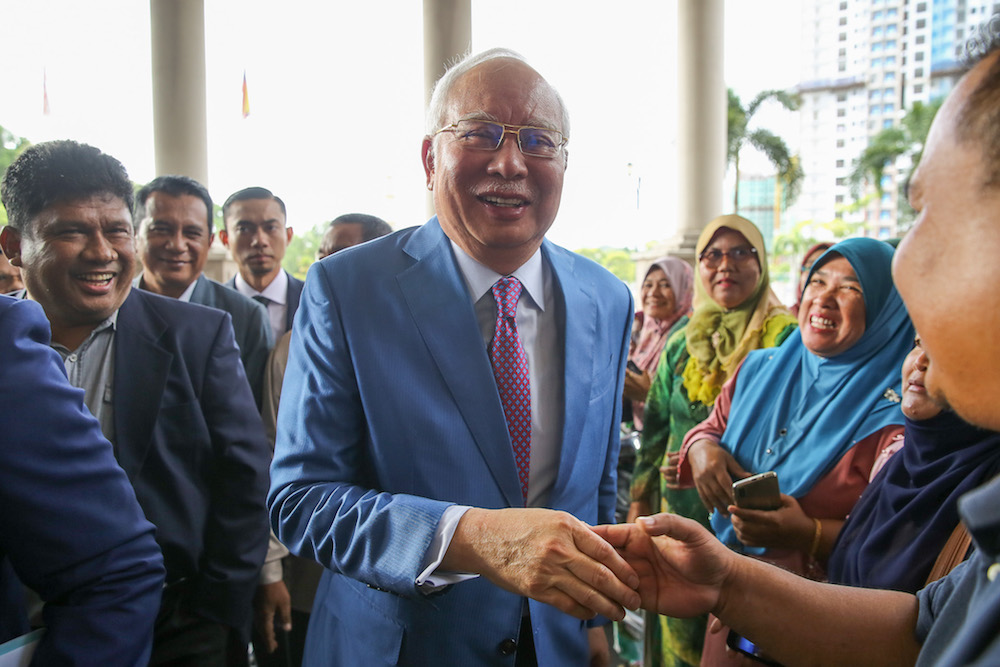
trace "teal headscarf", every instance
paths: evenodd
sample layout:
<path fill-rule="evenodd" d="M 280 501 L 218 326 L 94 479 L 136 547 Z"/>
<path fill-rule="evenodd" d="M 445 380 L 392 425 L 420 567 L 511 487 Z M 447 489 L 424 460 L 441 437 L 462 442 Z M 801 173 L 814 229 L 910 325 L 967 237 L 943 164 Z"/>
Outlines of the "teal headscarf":
<path fill-rule="evenodd" d="M 849 349 L 831 358 L 819 357 L 804 347 L 799 330 L 791 334 L 781 347 L 750 352 L 740 371 L 722 444 L 746 470 L 753 472 L 776 471 L 782 491 L 797 498 L 806 494 L 857 442 L 887 426 L 905 423 L 900 406 L 901 364 L 912 346 L 914 331 L 904 305 L 892 282 L 891 263 L 894 249 L 886 243 L 868 238 L 847 239 L 831 247 L 814 265 L 809 276 L 829 260 L 841 256 L 848 260 L 861 285 L 865 301 L 866 327 L 862 337 Z M 711 524 L 722 541 L 734 547 L 740 547 L 729 519 L 715 512 Z"/>

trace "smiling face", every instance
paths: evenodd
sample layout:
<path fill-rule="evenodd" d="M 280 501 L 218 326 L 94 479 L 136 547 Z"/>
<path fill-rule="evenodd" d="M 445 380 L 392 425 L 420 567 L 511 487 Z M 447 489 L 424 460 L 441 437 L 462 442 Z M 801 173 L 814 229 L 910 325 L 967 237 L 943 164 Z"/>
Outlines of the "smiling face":
<path fill-rule="evenodd" d="M 653 267 L 647 274 L 641 287 L 641 299 L 644 315 L 659 320 L 669 319 L 676 310 L 676 298 L 666 274 L 662 269 Z"/>
<path fill-rule="evenodd" d="M 911 205 L 918 214 L 916 222 L 899 247 L 894 257 L 893 274 L 930 362 L 926 375 L 926 386 L 932 397 L 952 407 L 964 420 L 989 429 L 1000 429 L 1000 412 L 995 408 L 1000 397 L 1000 346 L 991 335 L 1000 329 L 1000 263 L 991 260 L 1000 254 L 1000 187 L 987 185 L 988 172 L 980 143 L 958 134 L 960 113 L 968 97 L 1000 54 L 996 52 L 974 68 L 955 89 L 936 116 L 919 165 L 912 177 L 909 192 Z"/>
<path fill-rule="evenodd" d="M 201 198 L 190 195 L 172 196 L 163 192 L 153 192 L 148 197 L 145 204 L 146 217 L 141 221 L 137 242 L 140 257 L 145 268 L 143 276 L 144 287 L 156 293 L 177 298 L 201 275 L 214 236 L 208 227 L 208 211 Z"/>
<path fill-rule="evenodd" d="M 447 236 L 477 261 L 503 274 L 508 274 L 521 265 L 535 252 L 555 218 L 560 203 L 566 160 L 565 149 L 554 158 L 527 156 L 520 152 L 515 134 L 506 134 L 499 149 L 492 151 L 463 148 L 452 132 L 444 132 L 424 139 L 423 154 L 428 187 L 433 190 L 435 207 L 441 226 Z M 464 119 L 475 118 L 516 125 L 528 125 L 561 130 L 561 107 L 552 88 L 527 64 L 513 59 L 497 58 L 478 65 L 458 79 L 450 92 L 446 106 L 445 125 Z"/>
<path fill-rule="evenodd" d="M 862 289 L 855 272 L 846 258 L 838 256 L 827 261 L 813 273 L 804 290 L 798 316 L 802 340 L 805 347 L 820 357 L 833 357 L 851 348 L 863 336 L 866 326 L 865 305 Z"/>
<path fill-rule="evenodd" d="M 751 254 L 741 260 L 732 259 L 729 255 L 724 255 L 717 266 L 712 267 L 702 259 L 698 263 L 700 279 L 705 290 L 718 305 L 728 310 L 740 306 L 753 294 L 760 279 L 761 272 L 757 257 Z M 737 248 L 748 249 L 753 247 L 742 234 L 729 228 L 720 228 L 707 245 L 702 254 L 710 253 L 715 250 L 726 254 Z"/>
<path fill-rule="evenodd" d="M 19 266 L 30 297 L 41 304 L 52 326 L 52 339 L 73 348 L 94 328 L 120 307 L 129 293 L 135 269 L 135 245 L 129 208 L 120 198 L 111 196 L 93 196 L 87 198 L 50 205 L 35 216 L 24 234 L 7 227 L 3 234 L 4 251 L 10 255 L 12 264 Z"/>
<path fill-rule="evenodd" d="M 904 415 L 915 421 L 919 421 L 929 419 L 939 414 L 943 408 L 931 398 L 926 388 L 925 379 L 929 361 L 922 347 L 921 340 L 918 335 L 913 348 L 904 360 L 902 367 L 902 396 L 901 407 Z"/>

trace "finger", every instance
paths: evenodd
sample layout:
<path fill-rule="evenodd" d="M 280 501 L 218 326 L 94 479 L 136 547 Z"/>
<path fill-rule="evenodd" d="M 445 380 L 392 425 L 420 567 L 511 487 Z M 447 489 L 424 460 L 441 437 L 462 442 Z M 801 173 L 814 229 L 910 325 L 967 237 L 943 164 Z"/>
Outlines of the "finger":
<path fill-rule="evenodd" d="M 269 612 L 264 626 L 261 630 L 264 637 L 267 650 L 268 653 L 273 653 L 277 648 L 277 644 L 273 621 L 274 614 Z"/>
<path fill-rule="evenodd" d="M 682 542 L 692 542 L 708 537 L 715 539 L 700 523 L 672 513 L 660 513 L 649 517 L 640 517 L 636 522 L 649 536 L 666 536 Z"/>
<path fill-rule="evenodd" d="M 287 597 L 282 599 L 278 606 L 277 612 L 280 624 L 285 632 L 290 632 L 292 629 L 292 620 L 290 598 Z"/>
<path fill-rule="evenodd" d="M 574 543 L 581 553 L 590 558 L 570 560 L 570 568 L 576 576 L 620 605 L 636 609 L 640 599 L 635 590 L 639 584 L 639 578 L 635 571 L 609 543 L 600 539 L 590 530 L 574 533 Z"/>

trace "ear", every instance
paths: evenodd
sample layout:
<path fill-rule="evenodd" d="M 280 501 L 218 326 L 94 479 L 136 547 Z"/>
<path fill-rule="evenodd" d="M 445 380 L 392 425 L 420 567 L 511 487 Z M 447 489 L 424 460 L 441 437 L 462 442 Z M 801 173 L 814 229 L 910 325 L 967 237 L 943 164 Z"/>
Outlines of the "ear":
<path fill-rule="evenodd" d="M 21 253 L 21 235 L 19 231 L 9 226 L 5 226 L 0 232 L 0 247 L 12 266 L 22 268 Z"/>
<path fill-rule="evenodd" d="M 422 162 L 425 170 L 427 187 L 430 191 L 433 186 L 433 178 L 435 166 L 434 161 L 433 142 L 433 138 L 429 136 L 425 136 L 422 145 Z"/>
<path fill-rule="evenodd" d="M 216 234 L 214 231 L 210 231 L 208 238 L 208 246 L 211 247 L 214 242 L 214 241 Z"/>
<path fill-rule="evenodd" d="M 220 240 L 226 248 L 230 247 L 228 235 L 227 230 L 223 229 L 218 232 Z"/>
<path fill-rule="evenodd" d="M 291 242 L 292 239 L 294 234 L 294 231 L 292 227 L 286 227 L 286 244 L 290 242 Z"/>

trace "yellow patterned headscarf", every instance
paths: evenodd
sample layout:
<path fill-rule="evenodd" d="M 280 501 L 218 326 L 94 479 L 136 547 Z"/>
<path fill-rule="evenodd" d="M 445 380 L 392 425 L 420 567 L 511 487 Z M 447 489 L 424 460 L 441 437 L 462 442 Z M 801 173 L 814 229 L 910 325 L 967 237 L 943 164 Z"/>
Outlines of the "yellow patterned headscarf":
<path fill-rule="evenodd" d="M 713 300 L 699 276 L 695 281 L 694 311 L 685 329 L 687 348 L 690 358 L 683 372 L 683 382 L 690 400 L 712 405 L 724 384 L 749 351 L 761 348 L 766 320 L 776 315 L 787 314 L 788 324 L 795 321 L 770 288 L 765 245 L 761 233 L 753 223 L 739 215 L 724 215 L 713 220 L 705 227 L 696 244 L 696 257 L 702 253 L 720 229 L 730 229 L 743 235 L 749 244 L 755 248 L 760 265 L 760 279 L 750 297 L 736 308 L 727 311 Z"/>

